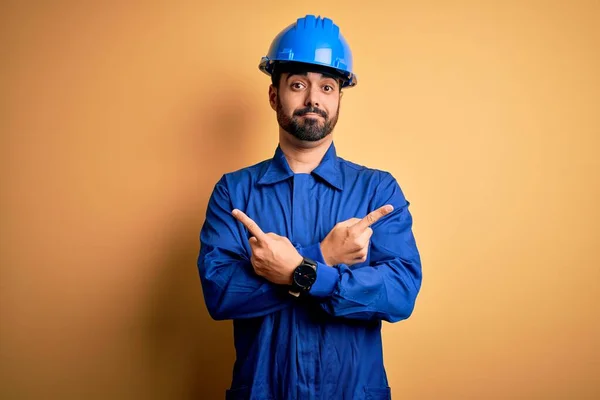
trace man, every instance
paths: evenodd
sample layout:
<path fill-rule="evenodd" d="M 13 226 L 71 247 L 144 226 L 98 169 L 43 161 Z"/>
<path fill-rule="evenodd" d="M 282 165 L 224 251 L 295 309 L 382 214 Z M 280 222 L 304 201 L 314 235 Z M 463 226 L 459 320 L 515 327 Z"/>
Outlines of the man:
<path fill-rule="evenodd" d="M 421 285 L 421 262 L 413 235 L 408 203 L 396 181 L 389 173 L 361 166 L 337 157 L 331 134 L 338 119 L 342 88 L 354 87 L 358 81 L 352 70 L 351 52 L 338 27 L 329 19 L 307 15 L 285 29 L 276 37 L 259 67 L 272 78 L 268 99 L 279 123 L 279 144 L 273 158 L 223 176 L 214 188 L 200 237 L 201 245 L 198 264 L 205 299 L 210 315 L 216 320 L 233 319 L 236 354 L 232 385 L 225 397 L 230 399 L 390 399 L 391 395 L 383 362 L 381 331 L 382 320 L 393 322 L 409 318 Z"/>

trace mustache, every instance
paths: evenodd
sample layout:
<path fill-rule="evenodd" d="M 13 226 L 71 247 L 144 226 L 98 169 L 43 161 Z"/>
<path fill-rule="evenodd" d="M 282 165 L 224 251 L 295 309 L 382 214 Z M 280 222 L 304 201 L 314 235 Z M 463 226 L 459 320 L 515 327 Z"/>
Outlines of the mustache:
<path fill-rule="evenodd" d="M 326 119 L 327 119 L 328 115 L 325 111 L 315 107 L 306 107 L 295 111 L 293 115 L 296 116 L 302 116 L 308 113 L 314 113 L 319 115 Z"/>

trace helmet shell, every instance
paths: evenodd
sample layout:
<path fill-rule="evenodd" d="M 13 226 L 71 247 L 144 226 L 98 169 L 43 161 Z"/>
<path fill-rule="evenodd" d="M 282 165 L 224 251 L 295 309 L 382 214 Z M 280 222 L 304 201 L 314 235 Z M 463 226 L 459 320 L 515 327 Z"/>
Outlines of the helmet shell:
<path fill-rule="evenodd" d="M 289 62 L 296 62 L 328 67 L 334 70 L 346 79 L 341 87 L 351 87 L 357 85 L 357 78 L 353 71 L 353 60 L 350 48 L 340 31 L 339 27 L 329 18 L 323 18 L 312 15 L 306 15 L 287 27 L 278 34 L 273 41 L 266 56 L 261 59 L 259 69 L 268 75 L 272 74 L 274 66 L 278 63 Z"/>

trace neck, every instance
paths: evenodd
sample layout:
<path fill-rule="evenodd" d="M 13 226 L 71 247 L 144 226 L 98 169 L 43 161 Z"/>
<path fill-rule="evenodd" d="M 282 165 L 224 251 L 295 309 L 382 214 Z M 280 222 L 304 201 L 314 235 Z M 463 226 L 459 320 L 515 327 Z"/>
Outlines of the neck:
<path fill-rule="evenodd" d="M 331 133 L 321 140 L 314 142 L 308 142 L 299 140 L 280 128 L 279 140 L 279 144 L 293 173 L 311 173 L 320 163 L 331 144 L 333 140 Z"/>

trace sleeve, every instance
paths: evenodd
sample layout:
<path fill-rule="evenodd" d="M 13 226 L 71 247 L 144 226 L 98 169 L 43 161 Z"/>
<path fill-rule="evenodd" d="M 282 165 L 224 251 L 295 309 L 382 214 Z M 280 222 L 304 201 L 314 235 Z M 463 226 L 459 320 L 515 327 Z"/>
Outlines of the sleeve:
<path fill-rule="evenodd" d="M 230 214 L 233 208 L 230 199 L 225 176 L 223 176 L 214 189 L 208 204 L 205 221 L 202 227 L 200 235 L 200 249 L 197 263 L 205 300 L 209 313 L 214 320 L 251 318 L 267 315 L 291 305 L 289 297 L 280 287 L 255 274 L 250 261 L 249 246 L 244 242 L 248 240 L 243 234 L 236 219 Z"/>
<path fill-rule="evenodd" d="M 362 320 L 380 319 L 390 322 L 396 322 L 408 318 L 412 313 L 421 284 L 422 276 L 420 256 L 412 230 L 412 217 L 408 209 L 409 205 L 396 181 L 391 175 L 386 173 L 379 186 L 374 199 L 369 207 L 371 211 L 387 204 L 394 205 L 394 211 L 374 224 L 367 263 L 350 266 L 342 264 L 331 267 L 325 264 L 319 243 L 298 249 L 301 254 L 318 262 L 317 279 L 309 293 L 320 301 L 320 307 L 332 316 Z"/>

